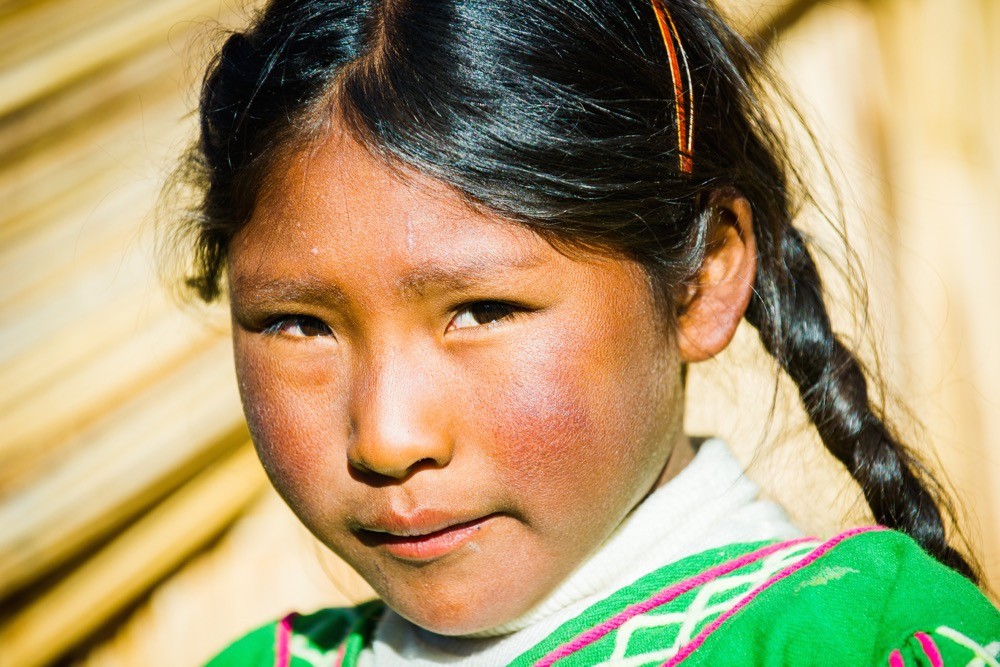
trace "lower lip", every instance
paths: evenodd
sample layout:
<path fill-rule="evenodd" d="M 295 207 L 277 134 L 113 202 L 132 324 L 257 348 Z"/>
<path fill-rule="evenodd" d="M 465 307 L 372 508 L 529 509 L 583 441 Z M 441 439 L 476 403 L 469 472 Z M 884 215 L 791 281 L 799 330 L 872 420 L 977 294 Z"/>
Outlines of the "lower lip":
<path fill-rule="evenodd" d="M 458 550 L 474 538 L 494 516 L 490 515 L 473 521 L 455 525 L 445 529 L 424 535 L 410 536 L 399 536 L 382 533 L 368 532 L 367 539 L 381 546 L 390 554 L 400 559 L 420 561 L 436 559 Z"/>

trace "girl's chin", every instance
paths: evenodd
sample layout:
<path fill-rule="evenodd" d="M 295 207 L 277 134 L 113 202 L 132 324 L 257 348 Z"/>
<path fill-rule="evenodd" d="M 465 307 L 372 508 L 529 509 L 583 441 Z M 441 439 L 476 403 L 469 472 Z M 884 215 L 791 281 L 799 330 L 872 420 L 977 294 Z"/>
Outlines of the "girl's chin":
<path fill-rule="evenodd" d="M 464 609 L 451 606 L 442 607 L 438 605 L 429 608 L 425 606 L 418 609 L 408 609 L 404 606 L 390 604 L 389 605 L 401 616 L 420 628 L 439 635 L 456 637 L 476 635 L 489 632 L 518 618 L 521 614 L 515 612 L 508 614 L 496 614 L 496 610 L 469 607 Z"/>
<path fill-rule="evenodd" d="M 522 576 L 507 580 L 494 567 L 495 576 L 477 580 L 473 577 L 463 577 L 453 580 L 416 582 L 411 586 L 393 586 L 394 590 L 380 592 L 385 603 L 402 617 L 427 631 L 446 636 L 465 636 L 485 633 L 508 624 L 526 614 L 535 606 L 548 590 L 526 590 Z"/>
<path fill-rule="evenodd" d="M 413 540 L 366 535 L 364 546 L 355 541 L 344 558 L 372 587 L 391 609 L 413 624 L 436 634 L 455 636 L 478 634 L 503 626 L 524 615 L 548 595 L 571 567 L 564 554 L 534 539 L 529 531 L 520 530 L 518 522 L 506 517 L 493 517 L 484 524 L 457 529 L 442 537 L 436 534 L 430 539 Z"/>

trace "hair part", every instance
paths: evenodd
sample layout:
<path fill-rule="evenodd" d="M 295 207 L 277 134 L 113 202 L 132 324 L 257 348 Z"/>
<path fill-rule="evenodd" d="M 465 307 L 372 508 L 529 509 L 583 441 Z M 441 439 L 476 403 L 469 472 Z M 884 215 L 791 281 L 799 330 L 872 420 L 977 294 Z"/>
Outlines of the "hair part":
<path fill-rule="evenodd" d="M 245 31 L 231 34 L 207 73 L 201 94 L 201 137 L 179 178 L 194 185 L 200 198 L 185 227 L 194 238 L 188 285 L 206 302 L 220 296 L 229 242 L 249 219 L 264 176 L 292 146 L 303 146 L 321 134 L 334 114 L 359 141 L 387 164 L 403 165 L 447 183 L 472 203 L 526 226 L 557 244 L 614 252 L 641 263 L 665 299 L 698 273 L 717 214 L 708 204 L 712 191 L 733 187 L 751 202 L 759 255 L 755 293 L 745 317 L 758 331 L 763 345 L 795 382 L 805 409 L 825 445 L 857 481 L 878 523 L 907 533 L 937 559 L 975 581 L 975 566 L 949 544 L 944 516 L 955 517 L 936 479 L 895 435 L 871 399 L 863 366 L 832 330 L 815 261 L 793 219 L 806 194 L 764 103 L 774 88 L 760 55 L 724 23 L 708 1 L 666 0 L 692 81 L 689 102 L 698 113 L 690 171 L 679 153 L 675 85 L 651 0 L 350 0 L 273 0 Z"/>

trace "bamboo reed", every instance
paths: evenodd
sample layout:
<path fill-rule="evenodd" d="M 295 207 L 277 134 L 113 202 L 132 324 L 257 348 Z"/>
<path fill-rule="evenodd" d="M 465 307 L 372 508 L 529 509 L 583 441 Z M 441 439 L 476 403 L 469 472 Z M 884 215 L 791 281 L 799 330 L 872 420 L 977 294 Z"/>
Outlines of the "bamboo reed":
<path fill-rule="evenodd" d="M 160 44 L 174 23 L 207 12 L 217 13 L 218 0 L 161 0 L 157 2 L 141 3 L 135 11 L 124 13 L 113 21 L 101 24 L 92 30 L 81 33 L 32 58 L 0 72 L 0 117 L 60 88 L 100 67 L 125 57 L 133 51 Z"/>
<path fill-rule="evenodd" d="M 265 486 L 265 479 L 251 447 L 247 443 L 221 462 L 201 474 L 117 538 L 69 576 L 37 599 L 0 629 L 0 667 L 33 667 L 45 665 L 71 648 L 144 593 L 223 530 L 249 505 Z"/>
<path fill-rule="evenodd" d="M 168 305 L 161 295 L 139 288 L 135 288 L 114 299 L 105 300 L 101 308 L 95 308 L 78 317 L 66 319 L 61 327 L 48 331 L 40 331 L 15 355 L 0 357 L 0 405 L 9 405 L 21 393 L 29 393 L 58 380 L 62 373 L 71 372 L 87 362 L 92 356 L 106 354 L 109 349 L 138 330 L 147 322 L 160 316 L 174 306 Z"/>
<path fill-rule="evenodd" d="M 63 374 L 59 381 L 30 394 L 25 394 L 21 400 L 0 412 L 0 432 L 5 434 L 4 445 L 0 449 L 0 489 L 13 486 L 12 480 L 19 477 L 33 478 L 37 475 L 25 475 L 24 471 L 39 468 L 38 463 L 45 453 L 55 451 L 76 432 L 86 428 L 139 392 L 148 390 L 151 385 L 220 339 L 219 333 L 207 329 L 182 314 L 175 314 L 159 321 L 75 372 Z M 26 479 L 15 484 L 24 487 Z M 59 406 L 59 410 L 53 413 L 52 406 Z"/>
<path fill-rule="evenodd" d="M 60 450 L 59 460 L 47 459 L 49 469 L 44 477 L 0 503 L 0 594 L 0 598 L 69 559 L 116 528 L 231 446 L 232 436 L 242 428 L 242 414 L 232 378 L 232 364 L 229 342 L 224 339 L 90 428 Z"/>

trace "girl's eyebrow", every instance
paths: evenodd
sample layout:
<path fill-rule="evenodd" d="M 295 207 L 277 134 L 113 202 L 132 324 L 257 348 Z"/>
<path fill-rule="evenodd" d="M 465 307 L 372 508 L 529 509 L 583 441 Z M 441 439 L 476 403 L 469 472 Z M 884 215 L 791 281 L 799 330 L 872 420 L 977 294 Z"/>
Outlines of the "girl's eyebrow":
<path fill-rule="evenodd" d="M 424 295 L 428 291 L 462 291 L 482 283 L 493 282 L 508 275 L 512 271 L 533 269 L 545 262 L 542 258 L 533 254 L 493 256 L 486 255 L 467 262 L 443 263 L 436 262 L 417 265 L 396 280 L 396 288 L 402 296 L 411 298 Z"/>
<path fill-rule="evenodd" d="M 521 254 L 510 256 L 481 256 L 471 261 L 450 263 L 432 262 L 417 265 L 395 280 L 395 288 L 402 297 L 411 299 L 423 296 L 428 292 L 453 291 L 462 291 L 483 283 L 493 282 L 508 275 L 511 271 L 532 269 L 543 263 L 543 259 L 534 255 Z M 279 302 L 316 303 L 343 305 L 349 302 L 347 294 L 334 283 L 314 275 L 273 278 L 243 277 L 231 283 L 231 300 L 234 306 L 253 307 Z"/>
<path fill-rule="evenodd" d="M 233 304 L 239 303 L 248 306 L 277 302 L 328 303 L 342 304 L 347 302 L 346 294 L 337 286 L 314 276 L 307 275 L 300 277 L 267 279 L 245 278 L 233 281 L 231 288 Z"/>

